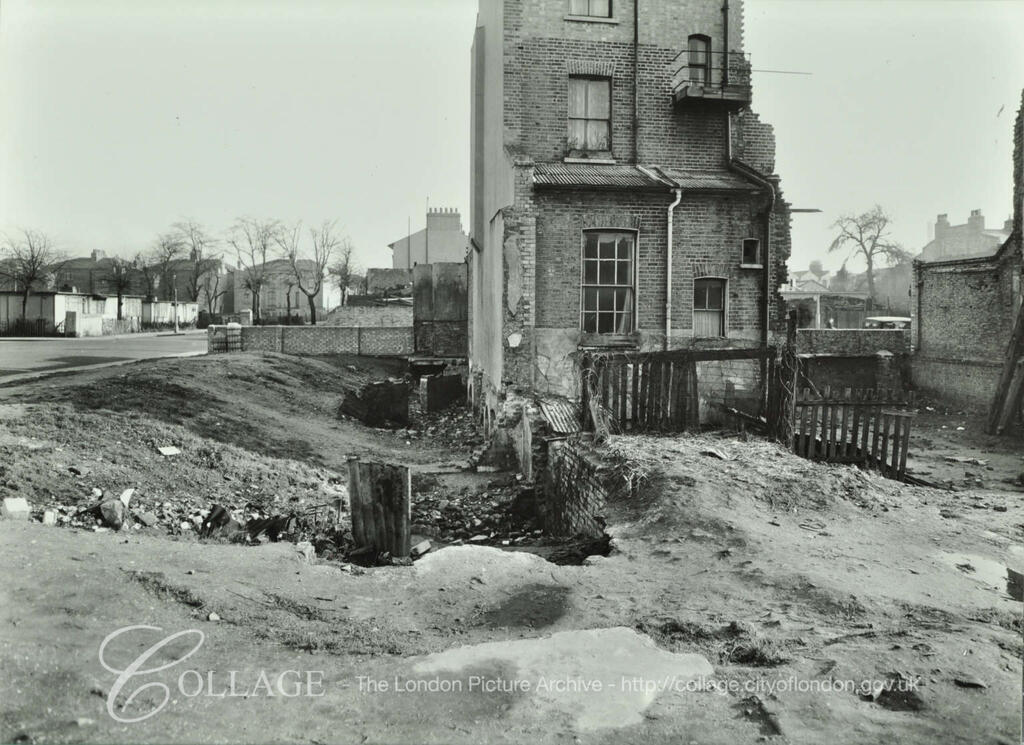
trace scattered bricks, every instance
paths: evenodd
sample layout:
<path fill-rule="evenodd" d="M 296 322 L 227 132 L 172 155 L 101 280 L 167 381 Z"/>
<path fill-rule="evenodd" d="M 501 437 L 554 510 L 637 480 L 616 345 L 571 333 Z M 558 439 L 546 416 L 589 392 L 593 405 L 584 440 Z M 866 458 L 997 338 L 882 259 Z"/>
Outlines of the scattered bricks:
<path fill-rule="evenodd" d="M 426 378 L 426 412 L 440 412 L 455 403 L 465 401 L 465 387 L 461 375 L 437 375 Z"/>
<path fill-rule="evenodd" d="M 11 497 L 9 498 L 4 498 L 0 510 L 0 515 L 3 519 L 16 520 L 28 520 L 30 515 L 30 508 L 26 499 L 21 497 Z"/>
<path fill-rule="evenodd" d="M 157 524 L 158 520 L 157 516 L 151 512 L 142 512 L 134 515 L 137 521 L 146 527 L 151 527 Z"/>
<path fill-rule="evenodd" d="M 179 448 L 172 446 L 166 446 L 164 447 L 158 447 L 158 452 L 162 455 L 168 457 L 177 455 L 181 452 Z"/>
<path fill-rule="evenodd" d="M 424 540 L 412 547 L 410 553 L 413 558 L 417 558 L 432 550 L 432 543 L 428 540 Z"/>

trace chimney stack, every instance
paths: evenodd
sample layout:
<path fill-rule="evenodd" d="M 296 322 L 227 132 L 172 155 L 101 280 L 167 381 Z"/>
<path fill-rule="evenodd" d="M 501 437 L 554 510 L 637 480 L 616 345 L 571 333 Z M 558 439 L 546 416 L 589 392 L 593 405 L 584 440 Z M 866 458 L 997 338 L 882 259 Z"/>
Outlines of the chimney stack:
<path fill-rule="evenodd" d="M 985 220 L 980 209 L 972 210 L 968 219 L 968 228 L 971 233 L 979 233 L 985 229 Z"/>
<path fill-rule="evenodd" d="M 938 214 L 935 225 L 934 234 L 935 239 L 941 239 L 948 230 L 950 226 L 947 213 Z"/>

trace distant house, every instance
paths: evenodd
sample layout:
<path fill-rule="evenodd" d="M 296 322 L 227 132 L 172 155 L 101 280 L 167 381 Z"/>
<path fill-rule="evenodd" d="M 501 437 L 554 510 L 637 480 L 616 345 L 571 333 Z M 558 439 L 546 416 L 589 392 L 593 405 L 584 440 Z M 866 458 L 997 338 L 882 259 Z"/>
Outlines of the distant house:
<path fill-rule="evenodd" d="M 938 215 L 934 228 L 934 237 L 922 250 L 916 259 L 923 262 L 939 261 L 954 258 L 962 258 L 993 255 L 1008 240 L 1013 228 L 1013 220 L 1008 218 L 1000 229 L 988 229 L 985 224 L 985 218 L 980 209 L 973 209 L 966 224 L 958 225 L 950 225 L 947 214 Z"/>
<path fill-rule="evenodd" d="M 311 318 L 307 296 L 300 290 L 290 263 L 283 258 L 266 262 L 261 268 L 263 284 L 260 294 L 260 316 L 266 320 L 284 316 L 299 317 L 307 321 Z M 253 271 L 240 267 L 229 274 L 229 283 L 231 287 L 230 304 L 225 303 L 224 313 L 235 313 L 252 308 L 252 293 L 247 287 L 247 277 Z M 338 304 L 338 292 L 325 276 L 321 291 L 313 297 L 318 319 Z M 310 289 L 315 283 L 317 265 L 312 261 L 301 259 L 298 263 L 303 276 L 303 285 Z"/>
<path fill-rule="evenodd" d="M 442 208 L 428 210 L 426 217 L 426 227 L 389 244 L 393 254 L 393 269 L 410 269 L 417 264 L 424 263 L 461 262 L 465 260 L 469 241 L 467 234 L 463 231 L 460 214 L 457 209 Z"/>

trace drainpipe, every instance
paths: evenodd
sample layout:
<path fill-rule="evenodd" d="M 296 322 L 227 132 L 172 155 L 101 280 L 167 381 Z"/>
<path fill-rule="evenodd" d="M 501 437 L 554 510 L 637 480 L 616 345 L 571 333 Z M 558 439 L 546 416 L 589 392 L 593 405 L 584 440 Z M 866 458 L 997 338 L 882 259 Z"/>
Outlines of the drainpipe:
<path fill-rule="evenodd" d="M 639 40 L 639 4 L 640 0 L 634 0 L 634 9 L 633 20 L 634 24 L 633 57 L 634 78 L 633 85 L 633 102 L 634 106 L 633 117 L 633 158 L 634 164 L 640 164 L 639 143 L 639 130 L 640 124 L 638 95 L 639 91 L 638 48 Z"/>
<path fill-rule="evenodd" d="M 729 86 L 729 4 L 728 0 L 724 0 L 723 7 L 722 6 L 724 32 L 723 53 L 723 88 Z"/>
<path fill-rule="evenodd" d="M 674 209 L 680 204 L 682 197 L 682 190 L 677 187 L 674 191 L 675 199 L 667 209 L 667 238 L 666 261 L 666 290 L 665 313 L 665 333 L 664 350 L 668 350 L 672 324 L 671 320 L 672 304 L 672 284 L 673 246 L 673 225 Z"/>

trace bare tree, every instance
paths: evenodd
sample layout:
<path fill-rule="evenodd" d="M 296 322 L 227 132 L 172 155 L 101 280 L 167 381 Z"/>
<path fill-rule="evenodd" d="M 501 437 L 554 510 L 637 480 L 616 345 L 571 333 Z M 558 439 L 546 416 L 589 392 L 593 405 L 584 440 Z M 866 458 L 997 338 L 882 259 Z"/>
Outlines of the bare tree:
<path fill-rule="evenodd" d="M 870 210 L 859 215 L 843 215 L 831 226 L 839 230 L 839 234 L 833 241 L 828 250 L 831 252 L 847 248 L 851 249 L 848 257 L 859 254 L 864 257 L 867 266 L 866 273 L 869 297 L 873 303 L 875 298 L 874 271 L 876 262 L 884 261 L 894 265 L 909 260 L 910 254 L 899 244 L 891 240 L 889 230 L 891 218 L 879 204 Z"/>
<path fill-rule="evenodd" d="M 282 229 L 278 220 L 262 220 L 254 218 L 239 218 L 230 230 L 227 241 L 234 249 L 242 276 L 242 286 L 250 292 L 252 300 L 253 321 L 258 324 L 261 319 L 260 304 L 261 292 L 267 280 L 267 262 L 269 253 Z"/>
<path fill-rule="evenodd" d="M 300 246 L 300 235 L 301 225 L 297 224 L 291 229 L 280 231 L 277 241 L 283 255 L 288 262 L 295 280 L 295 286 L 306 296 L 309 308 L 311 324 L 316 325 L 316 296 L 321 293 L 328 266 L 335 251 L 340 249 L 343 253 L 349 241 L 337 235 L 336 221 L 324 221 L 319 228 L 310 228 L 310 246 L 308 251 L 301 251 Z M 351 253 L 350 246 L 347 251 Z"/>
<path fill-rule="evenodd" d="M 187 293 L 191 301 L 198 302 L 206 284 L 205 280 L 206 274 L 219 271 L 220 256 L 214 255 L 213 250 L 218 243 L 217 239 L 206 231 L 202 226 L 192 219 L 188 219 L 174 224 L 172 228 L 179 239 L 191 263 L 188 273 L 187 282 Z"/>
<path fill-rule="evenodd" d="M 110 260 L 106 278 L 115 291 L 117 298 L 117 320 L 123 320 L 123 298 L 130 290 L 132 282 L 132 274 L 134 270 L 134 265 L 132 261 L 119 257 L 115 257 Z"/>
<path fill-rule="evenodd" d="M 336 261 L 328 269 L 328 273 L 341 292 L 341 304 L 346 305 L 348 292 L 352 284 L 360 281 L 359 268 L 352 258 L 353 246 L 346 238 L 338 249 Z"/>
<path fill-rule="evenodd" d="M 211 271 L 202 276 L 202 293 L 205 297 L 208 312 L 212 317 L 217 311 L 219 299 L 227 293 L 227 287 L 221 288 L 222 282 L 226 278 L 218 271 Z"/>
<path fill-rule="evenodd" d="M 179 235 L 175 232 L 171 231 L 158 236 L 150 254 L 150 261 L 164 289 L 165 299 L 170 301 L 174 296 L 174 284 L 176 279 L 173 269 L 175 262 L 183 256 L 185 247 Z"/>
<path fill-rule="evenodd" d="M 9 236 L 4 237 L 2 251 L 3 261 L 0 261 L 0 276 L 6 277 L 22 295 L 21 319 L 26 320 L 27 306 L 30 295 L 35 286 L 47 283 L 66 261 L 64 254 L 57 249 L 53 242 L 44 232 L 28 229 L 21 229 L 19 237 L 13 238 Z"/>
<path fill-rule="evenodd" d="M 155 299 L 160 285 L 160 276 L 158 275 L 156 267 L 150 265 L 148 255 L 141 253 L 137 253 L 132 260 L 132 265 L 135 270 L 139 271 L 143 278 L 145 285 L 146 293 L 146 297 Z"/>

